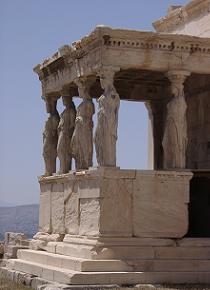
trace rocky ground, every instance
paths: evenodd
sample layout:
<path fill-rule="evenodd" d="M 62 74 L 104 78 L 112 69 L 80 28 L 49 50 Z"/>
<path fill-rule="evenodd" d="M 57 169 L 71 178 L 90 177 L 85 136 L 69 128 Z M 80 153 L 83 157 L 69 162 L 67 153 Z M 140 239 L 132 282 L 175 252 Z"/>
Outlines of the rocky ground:
<path fill-rule="evenodd" d="M 0 290 L 35 290 L 33 289 L 32 288 L 17 284 L 12 282 L 0 277 Z"/>
<path fill-rule="evenodd" d="M 155 285 L 157 286 L 149 285 L 139 285 L 136 287 L 128 287 L 120 288 L 122 287 L 116 288 L 112 288 L 112 290 L 141 290 L 210 290 L 210 285 L 176 285 L 170 286 L 164 285 L 166 286 L 160 285 Z M 32 288 L 9 281 L 4 278 L 0 277 L 0 290 L 34 290 Z M 76 288 L 79 290 L 83 290 L 81 289 L 88 290 L 105 290 L 110 288 L 97 287 L 95 285 L 94 287 L 88 286 L 84 286 L 84 288 L 80 287 L 82 286 L 77 287 L 73 286 L 67 286 L 63 288 L 58 287 L 51 285 L 47 285 L 49 286 L 40 286 L 39 290 L 59 290 L 63 289 L 70 290 L 75 290 Z"/>

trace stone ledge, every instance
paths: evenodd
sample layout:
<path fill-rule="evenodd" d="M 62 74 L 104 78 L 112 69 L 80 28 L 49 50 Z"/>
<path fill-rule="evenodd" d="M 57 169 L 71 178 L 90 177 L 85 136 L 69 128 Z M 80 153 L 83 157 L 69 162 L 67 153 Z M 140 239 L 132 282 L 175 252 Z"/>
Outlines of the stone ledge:
<path fill-rule="evenodd" d="M 186 247 L 210 247 L 210 238 L 185 238 L 183 239 L 178 239 L 176 242 L 177 246 Z"/>
<path fill-rule="evenodd" d="M 135 237 L 129 238 L 103 237 L 86 237 L 76 236 L 68 234 L 66 234 L 64 240 L 65 243 L 88 245 L 97 246 L 140 246 L 148 247 L 153 246 L 176 246 L 176 241 L 175 239 L 159 238 L 139 238 Z"/>
<path fill-rule="evenodd" d="M 40 184 L 51 183 L 49 184 L 56 183 L 61 183 L 72 180 L 80 180 L 84 178 L 87 179 L 94 179 L 99 177 L 103 178 L 118 179 L 135 179 L 137 175 L 150 176 L 156 176 L 179 177 L 188 177 L 193 175 L 191 171 L 192 170 L 145 170 L 125 169 L 121 169 L 118 167 L 97 167 L 95 168 L 90 168 L 89 170 L 77 171 L 72 171 L 68 173 L 60 175 L 56 174 L 52 176 L 42 176 L 38 177 Z"/>
<path fill-rule="evenodd" d="M 111 290 L 116 290 L 114 289 L 121 290 L 156 290 L 160 289 L 161 290 L 167 286 L 169 286 L 168 288 L 183 289 L 181 285 L 177 282 L 169 285 L 158 283 L 146 284 L 124 285 L 108 284 L 110 285 L 70 285 L 52 282 L 35 276 L 18 271 L 10 270 L 4 267 L 0 267 L 0 277 L 5 279 L 10 280 L 19 284 L 27 285 L 36 290 L 104 290 L 102 289 Z M 185 289 L 199 289 L 210 289 L 210 288 L 207 284 L 198 284 L 199 280 L 196 284 L 190 284 L 184 285 Z"/>
<path fill-rule="evenodd" d="M 181 238 L 187 233 L 188 223 L 189 182 L 193 175 L 191 171 L 187 170 L 169 171 L 135 170 L 124 170 L 117 168 L 112 168 L 103 167 L 79 172 L 77 176 L 72 172 L 64 175 L 48 177 L 43 177 L 41 182 L 39 231 L 53 234 L 58 233 L 92 237 L 132 237 L 132 236 L 144 238 Z"/>

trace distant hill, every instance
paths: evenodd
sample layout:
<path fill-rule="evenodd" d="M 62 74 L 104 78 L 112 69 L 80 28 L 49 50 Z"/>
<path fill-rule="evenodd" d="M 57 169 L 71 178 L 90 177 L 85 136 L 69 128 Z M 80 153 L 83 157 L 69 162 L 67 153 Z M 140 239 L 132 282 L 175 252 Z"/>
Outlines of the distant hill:
<path fill-rule="evenodd" d="M 30 238 L 37 232 L 38 226 L 39 205 L 35 204 L 31 205 L 27 205 L 11 207 L 0 207 L 0 240 L 4 240 L 4 233 L 7 232 L 19 232 L 24 233 Z"/>
<path fill-rule="evenodd" d="M 3 200 L 0 200 L 0 207 L 13 207 L 17 205 L 13 204 L 7 202 Z"/>

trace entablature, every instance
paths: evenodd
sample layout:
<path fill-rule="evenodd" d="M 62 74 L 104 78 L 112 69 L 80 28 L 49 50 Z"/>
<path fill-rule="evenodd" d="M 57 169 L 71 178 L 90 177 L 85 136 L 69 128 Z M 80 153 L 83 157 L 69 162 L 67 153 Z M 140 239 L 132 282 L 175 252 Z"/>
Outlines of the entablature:
<path fill-rule="evenodd" d="M 107 68 L 111 68 L 117 72 L 115 77 L 116 87 L 119 91 L 120 98 L 125 99 L 133 99 L 135 95 L 134 92 L 130 92 L 128 97 L 128 92 L 131 87 L 136 90 L 136 86 L 141 87 L 155 82 L 155 87 L 160 87 L 168 84 L 164 74 L 171 70 L 181 70 L 188 71 L 195 74 L 206 74 L 210 75 L 210 39 L 183 35 L 166 34 L 119 29 L 114 29 L 107 27 L 99 26 L 89 35 L 71 45 L 66 45 L 60 48 L 57 53 L 34 68 L 42 83 L 42 95 L 59 95 L 64 87 L 69 87 L 75 94 L 77 90 L 73 80 L 79 77 L 95 77 L 95 82 L 92 87 L 93 97 L 100 96 L 101 91 L 98 79 L 97 78 L 101 71 Z M 139 79 L 135 75 L 139 73 Z M 121 77 L 127 74 L 127 78 Z M 129 77 L 127 72 L 131 72 Z"/>

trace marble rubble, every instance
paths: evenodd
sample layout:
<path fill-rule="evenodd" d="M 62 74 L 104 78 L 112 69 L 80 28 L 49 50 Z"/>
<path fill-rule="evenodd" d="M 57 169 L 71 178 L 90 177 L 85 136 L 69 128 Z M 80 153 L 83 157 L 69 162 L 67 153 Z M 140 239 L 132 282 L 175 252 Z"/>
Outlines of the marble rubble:
<path fill-rule="evenodd" d="M 70 45 L 63 46 L 53 56 L 34 68 L 40 79 L 48 116 L 44 129 L 43 155 L 45 164 L 45 174 L 39 177 L 40 189 L 40 205 L 39 230 L 30 243 L 30 249 L 22 249 L 17 251 L 17 259 L 10 259 L 4 271 L 22 272 L 50 282 L 72 285 L 131 285 L 147 283 L 210 283 L 210 206 L 208 201 L 210 197 L 210 60 L 210 0 L 192 0 L 185 6 L 172 6 L 166 16 L 154 23 L 156 32 L 146 32 L 98 26 L 89 35 Z M 116 158 L 116 144 L 118 137 L 118 118 L 121 100 L 144 102 L 148 111 L 149 121 L 149 170 L 122 169 L 118 166 Z M 60 116 L 57 110 L 57 102 L 60 97 L 63 101 L 64 109 Z M 95 147 L 98 167 L 93 167 L 93 151 Z M 74 97 L 79 97 L 82 101 L 76 109 L 74 105 Z M 93 125 L 93 116 L 96 112 L 98 122 Z M 98 108 L 94 107 L 92 99 L 97 99 Z M 76 169 L 72 170 L 72 159 L 75 159 Z M 58 170 L 55 164 L 59 159 Z"/>
<path fill-rule="evenodd" d="M 24 234 L 20 233 L 7 232 L 5 233 L 4 246 L 4 251 L 3 249 L 4 254 L 3 258 L 6 259 L 17 258 L 17 251 L 20 249 L 28 249 L 29 247 L 29 241 L 27 237 Z"/>

